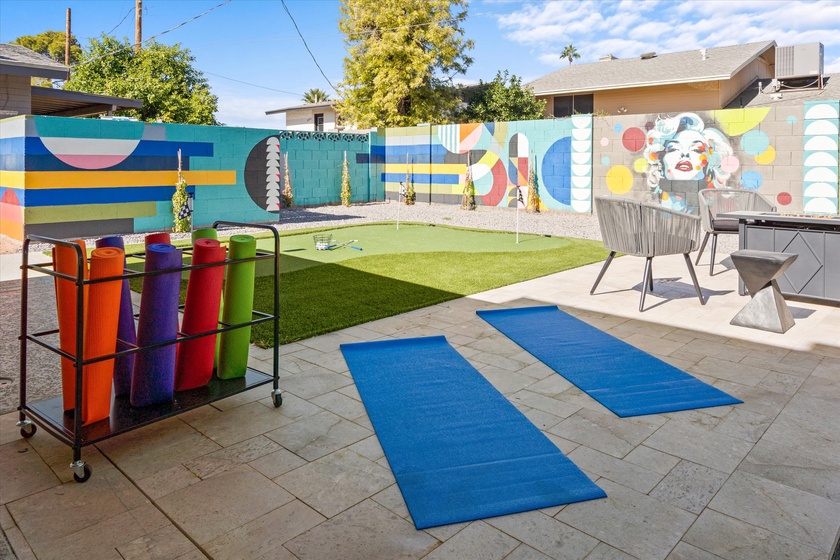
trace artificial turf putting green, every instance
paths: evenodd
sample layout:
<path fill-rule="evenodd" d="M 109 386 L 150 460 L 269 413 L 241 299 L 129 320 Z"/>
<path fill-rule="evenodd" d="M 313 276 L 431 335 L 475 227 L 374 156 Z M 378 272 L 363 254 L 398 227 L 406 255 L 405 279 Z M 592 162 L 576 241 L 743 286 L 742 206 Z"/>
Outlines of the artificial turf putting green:
<path fill-rule="evenodd" d="M 398 231 L 395 224 L 377 224 L 320 230 L 332 234 L 334 242 L 353 241 L 361 251 L 346 246 L 330 250 L 316 250 L 313 238 L 314 230 L 303 233 L 282 232 L 280 239 L 280 343 L 284 344 L 496 288 L 603 260 L 608 253 L 600 242 L 520 233 L 518 245 L 515 233 L 402 223 Z M 273 262 L 259 260 L 255 291 L 255 309 L 267 313 L 273 312 Z M 252 341 L 263 348 L 273 346 L 272 322 L 252 327 Z M 274 239 L 264 237 L 258 240 L 259 250 L 274 251 Z"/>

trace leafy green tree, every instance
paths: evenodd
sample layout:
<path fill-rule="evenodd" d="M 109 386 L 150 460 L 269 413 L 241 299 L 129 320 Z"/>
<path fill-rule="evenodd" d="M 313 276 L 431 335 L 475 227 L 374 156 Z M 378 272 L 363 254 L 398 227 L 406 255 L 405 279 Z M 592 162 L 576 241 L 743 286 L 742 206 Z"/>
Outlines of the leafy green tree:
<path fill-rule="evenodd" d="M 573 44 L 568 44 L 561 53 L 559 57 L 568 59 L 570 66 L 575 58 L 580 60 L 581 56 L 576 49 Z"/>
<path fill-rule="evenodd" d="M 66 33 L 63 31 L 46 31 L 36 35 L 21 36 L 15 39 L 12 43 L 20 45 L 40 54 L 47 56 L 56 61 L 61 63 L 65 63 L 65 43 Z M 75 64 L 80 58 L 82 54 L 82 50 L 76 38 L 71 33 L 70 44 L 70 65 Z"/>
<path fill-rule="evenodd" d="M 329 94 L 321 89 L 316 88 L 312 88 L 306 92 L 303 97 L 303 101 L 310 104 L 313 103 L 318 103 L 322 102 L 329 101 Z"/>
<path fill-rule="evenodd" d="M 481 82 L 477 87 L 461 117 L 461 122 L 492 122 L 526 120 L 538 120 L 544 118 L 545 100 L 537 100 L 530 88 L 522 86 L 520 78 L 505 71 L 504 74 L 498 72 L 494 80 L 488 83 Z"/>
<path fill-rule="evenodd" d="M 66 33 L 62 31 L 47 31 L 36 35 L 29 35 L 16 38 L 12 43 L 22 46 L 52 59 L 63 64 L 65 61 L 65 41 Z M 71 65 L 78 61 L 82 54 L 82 50 L 76 38 L 71 34 L 70 45 L 70 63 Z M 32 85 L 47 87 L 53 87 L 53 81 L 47 78 L 33 77 L 31 80 Z"/>
<path fill-rule="evenodd" d="M 154 42 L 146 45 L 136 54 L 132 44 L 125 38 L 121 41 L 113 37 L 103 35 L 100 39 L 91 39 L 89 47 L 83 51 L 81 62 L 73 69 L 70 80 L 64 85 L 67 90 L 139 99 L 144 103 L 142 109 L 121 111 L 120 115 L 133 116 L 143 121 L 160 120 L 164 122 L 194 124 L 218 124 L 213 114 L 217 111 L 218 98 L 210 92 L 209 84 L 201 72 L 193 68 L 194 59 L 189 50 L 178 45 L 169 46 Z"/>
<path fill-rule="evenodd" d="M 473 41 L 464 39 L 461 25 L 466 17 L 467 0 L 341 0 L 339 28 L 344 35 L 348 55 L 344 60 L 344 79 L 339 88 L 340 98 L 338 109 L 343 119 L 361 128 L 377 126 L 410 126 L 425 122 L 451 123 L 458 101 L 457 92 L 451 85 L 453 76 L 464 73 L 473 60 L 466 54 L 473 46 Z"/>

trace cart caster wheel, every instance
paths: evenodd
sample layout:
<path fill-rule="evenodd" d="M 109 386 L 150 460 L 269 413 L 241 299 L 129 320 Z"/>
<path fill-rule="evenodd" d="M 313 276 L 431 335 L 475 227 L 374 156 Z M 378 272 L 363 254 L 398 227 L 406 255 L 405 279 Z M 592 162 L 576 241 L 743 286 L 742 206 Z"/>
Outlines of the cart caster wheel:
<path fill-rule="evenodd" d="M 280 407 L 282 404 L 282 396 L 279 391 L 276 393 L 272 393 L 272 398 L 274 406 L 275 407 Z"/>
<path fill-rule="evenodd" d="M 83 468 L 84 472 L 82 477 L 75 473 L 73 475 L 74 480 L 79 483 L 83 483 L 90 479 L 92 473 L 92 469 L 89 465 L 85 464 Z"/>
<path fill-rule="evenodd" d="M 25 425 L 20 428 L 20 433 L 22 437 L 27 439 L 35 435 L 38 427 L 34 424 L 30 423 Z"/>

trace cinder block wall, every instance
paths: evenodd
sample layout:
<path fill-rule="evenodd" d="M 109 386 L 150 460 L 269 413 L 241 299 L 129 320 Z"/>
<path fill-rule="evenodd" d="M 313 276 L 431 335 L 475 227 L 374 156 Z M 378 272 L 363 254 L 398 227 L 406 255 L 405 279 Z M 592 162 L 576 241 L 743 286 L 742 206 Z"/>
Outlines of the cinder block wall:
<path fill-rule="evenodd" d="M 781 212 L 813 212 L 837 214 L 838 101 L 821 101 L 800 105 L 696 112 L 598 117 L 594 118 L 593 153 L 594 195 L 654 196 L 667 206 L 690 211 L 696 208 L 696 191 L 710 186 L 754 189 L 775 203 Z M 676 157 L 665 155 L 676 150 L 696 155 L 685 159 L 694 165 L 691 177 L 667 166 Z M 806 142 L 814 138 L 818 139 L 806 150 Z M 806 173 L 817 168 L 810 176 L 813 180 L 806 180 Z M 820 153 L 809 160 L 813 165 L 805 165 L 806 158 Z"/>

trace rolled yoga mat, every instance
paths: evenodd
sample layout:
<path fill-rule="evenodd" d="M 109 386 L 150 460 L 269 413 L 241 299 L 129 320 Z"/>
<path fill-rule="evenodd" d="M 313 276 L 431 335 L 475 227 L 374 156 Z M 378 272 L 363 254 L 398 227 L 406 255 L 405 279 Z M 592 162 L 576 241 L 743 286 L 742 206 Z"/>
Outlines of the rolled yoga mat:
<path fill-rule="evenodd" d="M 181 329 L 184 335 L 192 335 L 212 331 L 218 328 L 218 319 L 224 275 L 224 265 L 190 270 Z M 213 372 L 217 337 L 216 333 L 177 344 L 175 375 L 175 391 L 188 390 L 206 385 L 212 376 Z M 224 262 L 227 249 L 214 239 L 199 238 L 194 241 L 192 265 Z"/>
<path fill-rule="evenodd" d="M 77 354 L 77 287 L 74 280 L 55 277 L 57 311 L 59 331 L 59 345 L 62 350 L 74 356 Z M 65 411 L 74 409 L 75 405 L 76 370 L 74 361 L 62 356 L 61 364 L 63 407 Z M 78 273 L 78 258 L 74 248 L 62 246 L 54 246 L 52 254 L 54 271 L 76 277 Z M 86 255 L 86 246 L 84 240 L 75 240 L 71 242 L 80 246 L 83 260 L 83 274 L 86 280 L 88 274 Z M 89 288 L 85 286 L 85 297 Z M 84 297 L 86 303 L 88 298 Z"/>
<path fill-rule="evenodd" d="M 116 348 L 117 335 L 120 319 L 121 294 L 123 281 L 119 278 L 112 281 L 90 284 L 88 301 L 85 312 L 84 341 L 84 359 L 88 360 L 114 353 Z M 84 366 L 83 379 L 82 421 L 86 424 L 109 418 L 110 414 L 114 367 L 114 359 L 109 359 Z M 113 247 L 105 247 L 92 250 L 90 261 L 90 280 L 112 277 L 121 278 L 124 270 L 125 256 L 123 249 Z"/>
<path fill-rule="evenodd" d="M 193 231 L 191 235 L 191 240 L 194 245 L 196 240 L 204 238 L 209 239 L 217 239 L 217 229 L 210 227 L 208 228 L 204 228 L 198 229 Z"/>
<path fill-rule="evenodd" d="M 182 259 L 182 251 L 169 244 L 152 244 L 146 247 L 145 272 L 169 269 L 176 269 L 172 272 L 144 277 L 137 334 L 137 345 L 142 348 L 154 344 L 177 339 L 177 318 L 179 299 Z M 152 350 L 138 352 L 131 381 L 130 402 L 132 406 L 140 407 L 171 401 L 174 393 L 174 372 L 176 352 L 175 345 L 168 345 Z"/>
<path fill-rule="evenodd" d="M 171 244 L 170 234 L 166 232 L 160 232 L 149 234 L 145 236 L 145 246 L 147 247 L 153 244 Z"/>
<path fill-rule="evenodd" d="M 223 321 L 227 326 L 251 321 L 254 293 L 255 261 L 228 265 L 227 275 L 224 288 L 223 305 Z M 251 325 L 241 328 L 220 333 L 220 340 L 217 376 L 222 379 L 230 379 L 244 376 L 246 372 L 250 345 Z M 256 239 L 250 235 L 235 235 L 230 237 L 229 246 L 229 258 L 233 260 L 254 257 L 256 253 Z"/>
<path fill-rule="evenodd" d="M 116 351 L 119 352 L 131 349 L 132 345 L 136 345 L 136 328 L 129 282 L 126 278 L 122 283 L 119 313 L 119 321 L 117 331 L 117 339 Z M 115 396 L 126 396 L 130 395 L 131 379 L 135 358 L 135 353 L 115 358 L 113 380 Z M 97 248 L 108 247 L 115 247 L 124 251 L 124 239 L 119 236 L 110 236 L 96 240 Z"/>

